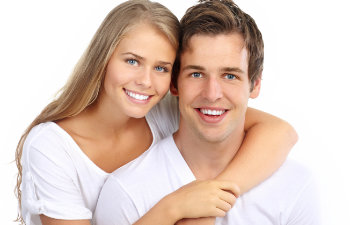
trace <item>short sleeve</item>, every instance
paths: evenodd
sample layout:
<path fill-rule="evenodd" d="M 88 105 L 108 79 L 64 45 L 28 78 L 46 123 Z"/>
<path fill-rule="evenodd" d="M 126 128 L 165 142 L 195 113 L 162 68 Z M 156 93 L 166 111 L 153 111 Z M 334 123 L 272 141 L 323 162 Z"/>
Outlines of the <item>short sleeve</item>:
<path fill-rule="evenodd" d="M 35 220 L 34 217 L 43 214 L 52 218 L 69 220 L 78 219 L 91 219 L 92 213 L 85 205 L 79 185 L 77 177 L 77 173 L 71 158 L 64 152 L 64 141 L 56 139 L 48 135 L 41 137 L 36 137 L 34 142 L 29 135 L 26 141 L 23 152 L 22 159 L 23 170 L 22 171 L 23 175 L 21 188 L 22 194 L 22 214 L 27 224 L 30 224 L 30 221 Z"/>
<path fill-rule="evenodd" d="M 161 140 L 162 139 L 172 134 L 178 129 L 179 125 L 179 114 L 178 103 L 177 98 L 169 93 L 167 93 L 167 94 L 157 105 L 152 108 L 150 112 L 146 115 L 146 117 L 150 126 L 152 126 L 159 136 Z"/>
<path fill-rule="evenodd" d="M 102 189 L 99 198 L 94 215 L 93 222 L 94 225 L 129 225 L 134 223 L 141 217 L 133 200 L 131 199 L 126 190 L 120 183 L 116 177 L 110 176 L 107 180 Z"/>

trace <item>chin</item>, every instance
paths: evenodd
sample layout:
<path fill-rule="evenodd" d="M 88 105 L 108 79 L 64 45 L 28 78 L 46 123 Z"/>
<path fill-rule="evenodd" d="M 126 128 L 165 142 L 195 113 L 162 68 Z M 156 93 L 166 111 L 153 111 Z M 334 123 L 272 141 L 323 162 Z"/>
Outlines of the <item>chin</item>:
<path fill-rule="evenodd" d="M 202 133 L 199 135 L 200 139 L 201 139 L 206 142 L 211 143 L 218 143 L 222 142 L 227 139 L 228 135 L 224 133 L 212 132 L 214 133 L 210 132 L 206 132 L 208 133 Z"/>
<path fill-rule="evenodd" d="M 130 116 L 132 118 L 141 119 L 139 118 L 144 118 L 148 112 L 148 111 L 145 113 L 135 113 Z"/>
<path fill-rule="evenodd" d="M 131 118 L 140 119 L 145 117 L 145 114 L 141 115 L 138 115 L 130 116 Z"/>
<path fill-rule="evenodd" d="M 141 110 L 131 110 L 125 114 L 131 118 L 137 118 L 137 119 L 145 117 L 146 115 L 149 111 L 150 110 L 143 109 Z"/>

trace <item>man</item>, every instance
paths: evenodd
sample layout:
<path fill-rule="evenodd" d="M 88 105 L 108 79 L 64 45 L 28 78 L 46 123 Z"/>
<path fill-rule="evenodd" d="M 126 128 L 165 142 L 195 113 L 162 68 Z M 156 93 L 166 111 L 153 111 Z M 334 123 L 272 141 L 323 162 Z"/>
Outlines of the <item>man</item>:
<path fill-rule="evenodd" d="M 189 9 L 181 21 L 183 30 L 178 71 L 175 70 L 172 82 L 171 92 L 178 97 L 180 116 L 179 130 L 172 136 L 165 139 L 138 158 L 112 174 L 102 191 L 96 211 L 97 224 L 107 224 L 114 220 L 116 224 L 130 224 L 135 222 L 163 197 L 195 179 L 204 180 L 214 178 L 225 168 L 235 155 L 244 137 L 244 120 L 249 98 L 255 98 L 259 95 L 261 76 L 263 65 L 263 43 L 261 34 L 252 18 L 239 9 L 232 1 L 211 0 L 203 2 Z M 309 175 L 304 168 L 291 161 L 287 161 L 274 175 L 255 188 L 238 198 L 233 208 L 223 217 L 216 218 L 216 224 L 262 225 L 269 224 L 319 224 L 317 212 L 315 206 L 313 186 Z"/>

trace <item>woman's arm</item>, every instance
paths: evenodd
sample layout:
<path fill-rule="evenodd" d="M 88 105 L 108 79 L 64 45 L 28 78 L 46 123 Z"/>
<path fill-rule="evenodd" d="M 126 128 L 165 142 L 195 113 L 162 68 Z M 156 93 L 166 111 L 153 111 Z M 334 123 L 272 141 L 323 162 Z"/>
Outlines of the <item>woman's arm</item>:
<path fill-rule="evenodd" d="M 227 180 L 232 181 L 239 186 L 240 193 L 244 193 L 253 187 L 257 185 L 274 173 L 283 163 L 292 147 L 297 142 L 297 135 L 293 127 L 286 122 L 272 115 L 252 108 L 248 108 L 246 115 L 245 129 L 246 133 L 244 140 L 239 150 L 234 158 L 228 166 L 215 180 Z M 134 225 L 143 224 L 147 224 L 147 221 L 152 221 L 153 216 L 158 216 L 164 213 L 163 215 L 173 215 L 168 217 L 179 219 L 179 218 L 194 217 L 182 214 L 176 211 L 176 205 L 171 205 L 177 202 L 183 203 L 187 201 L 181 199 L 180 195 L 175 195 L 171 194 L 168 196 L 173 196 L 171 201 L 168 201 L 168 203 L 159 203 Z M 212 218 L 188 219 L 183 219 L 177 222 L 178 225 L 193 224 L 215 224 L 215 215 L 206 214 Z M 193 209 L 198 202 L 193 201 L 192 206 L 188 204 L 188 209 Z M 170 209 L 173 213 L 168 213 Z"/>
<path fill-rule="evenodd" d="M 232 181 L 238 185 L 241 193 L 244 193 L 253 187 L 259 184 L 275 172 L 282 164 L 285 160 L 289 152 L 298 139 L 296 132 L 290 124 L 272 115 L 249 107 L 246 114 L 245 128 L 246 134 L 243 142 L 239 150 L 232 161 L 227 167 L 216 179 L 221 180 L 228 180 Z M 215 218 L 202 218 L 200 219 L 184 219 L 178 222 L 177 225 L 188 225 L 192 224 L 211 225 L 215 224 Z"/>
<path fill-rule="evenodd" d="M 196 218 L 212 216 L 213 218 L 218 217 L 223 217 L 229 209 L 231 209 L 235 202 L 236 198 L 239 194 L 239 188 L 233 182 L 227 181 L 208 180 L 204 181 L 196 180 L 180 188 L 162 199 L 133 225 L 142 225 L 146 224 L 161 225 L 172 225 L 183 218 Z"/>
<path fill-rule="evenodd" d="M 222 174 L 220 174 L 216 180 L 210 181 L 196 181 L 185 186 L 164 198 L 139 220 L 133 225 L 146 224 L 174 224 L 178 220 L 177 224 L 209 224 L 214 224 L 215 220 L 215 216 L 223 216 L 234 202 L 230 202 L 229 192 L 224 191 L 229 190 L 237 194 L 240 190 L 237 188 L 226 188 L 222 187 L 222 180 L 229 180 L 230 185 L 235 184 L 244 192 L 255 186 L 268 177 L 279 168 L 287 156 L 291 148 L 297 140 L 297 136 L 293 128 L 287 123 L 282 120 L 263 112 L 249 108 L 247 112 L 245 125 L 246 135 L 244 140 L 236 156 Z M 179 221 L 182 218 L 196 218 L 205 216 L 210 218 L 203 218 L 195 220 L 183 220 Z M 210 211 L 214 208 L 220 208 L 220 211 Z M 213 189 L 215 194 L 210 197 L 209 193 L 213 193 Z"/>
<path fill-rule="evenodd" d="M 220 180 L 229 180 L 235 182 L 239 187 L 242 194 L 259 184 L 270 176 L 282 165 L 291 149 L 297 141 L 298 137 L 296 132 L 292 126 L 286 122 L 272 115 L 249 107 L 246 114 L 245 128 L 246 134 L 243 142 L 239 150 L 227 168 L 216 178 Z"/>

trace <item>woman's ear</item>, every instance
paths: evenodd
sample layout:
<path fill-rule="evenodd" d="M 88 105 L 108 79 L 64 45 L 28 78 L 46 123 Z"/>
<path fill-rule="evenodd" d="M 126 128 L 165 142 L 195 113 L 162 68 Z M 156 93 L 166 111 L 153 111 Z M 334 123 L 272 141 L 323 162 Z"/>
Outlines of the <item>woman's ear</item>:
<path fill-rule="evenodd" d="M 178 96 L 178 92 L 177 87 L 176 89 L 172 82 L 171 81 L 170 87 L 170 91 L 173 96 Z"/>

